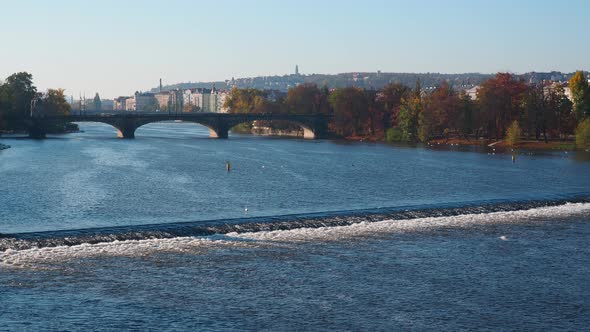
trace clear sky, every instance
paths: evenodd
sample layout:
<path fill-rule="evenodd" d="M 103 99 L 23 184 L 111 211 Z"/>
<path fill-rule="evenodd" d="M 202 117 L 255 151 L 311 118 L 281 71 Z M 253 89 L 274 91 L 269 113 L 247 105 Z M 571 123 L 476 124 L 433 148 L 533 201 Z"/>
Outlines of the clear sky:
<path fill-rule="evenodd" d="M 414 1 L 380 0 L 163 0 L 159 1 L 145 0 L 0 0 L 0 79 L 18 71 L 30 71 L 40 89 L 63 87 L 70 96 L 85 92 L 87 97 L 98 91 L 104 98 L 130 94 L 157 86 L 159 77 L 166 83 L 222 80 L 243 77 L 292 73 L 297 63 L 303 74 L 366 71 L 403 72 L 515 72 L 590 69 L 590 0 L 432 0 Z"/>

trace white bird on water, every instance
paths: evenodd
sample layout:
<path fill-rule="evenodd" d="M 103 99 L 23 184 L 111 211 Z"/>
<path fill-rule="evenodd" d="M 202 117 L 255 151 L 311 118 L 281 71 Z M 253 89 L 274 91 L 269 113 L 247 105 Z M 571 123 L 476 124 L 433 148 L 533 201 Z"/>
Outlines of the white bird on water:
<path fill-rule="evenodd" d="M 244 211 L 247 215 L 248 212 L 248 208 L 246 207 L 245 206 Z"/>

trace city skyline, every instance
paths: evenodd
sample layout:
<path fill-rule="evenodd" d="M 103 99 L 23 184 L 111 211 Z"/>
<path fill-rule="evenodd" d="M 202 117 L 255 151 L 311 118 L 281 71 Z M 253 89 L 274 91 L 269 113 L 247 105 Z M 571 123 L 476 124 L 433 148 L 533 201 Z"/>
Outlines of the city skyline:
<path fill-rule="evenodd" d="M 64 88 L 68 96 L 86 92 L 87 97 L 97 92 L 105 98 L 128 95 L 137 90 L 146 91 L 156 86 L 160 77 L 167 84 L 192 81 L 221 81 L 233 78 L 292 74 L 297 63 L 302 74 L 320 73 L 331 74 L 346 72 L 428 72 L 457 73 L 470 72 L 491 73 L 502 71 L 521 73 L 532 71 L 553 71 L 572 72 L 578 69 L 589 70 L 590 46 L 581 42 L 589 4 L 576 0 L 559 3 L 548 1 L 497 2 L 486 4 L 458 1 L 409 4 L 396 1 L 336 2 L 287 1 L 279 3 L 261 0 L 244 3 L 236 1 L 205 2 L 176 0 L 168 3 L 165 10 L 155 1 L 130 2 L 100 1 L 85 3 L 64 0 L 47 3 L 31 0 L 2 5 L 8 16 L 0 22 L 5 44 L 11 46 L 10 51 L 0 53 L 0 79 L 19 71 L 31 72 L 39 89 Z"/>

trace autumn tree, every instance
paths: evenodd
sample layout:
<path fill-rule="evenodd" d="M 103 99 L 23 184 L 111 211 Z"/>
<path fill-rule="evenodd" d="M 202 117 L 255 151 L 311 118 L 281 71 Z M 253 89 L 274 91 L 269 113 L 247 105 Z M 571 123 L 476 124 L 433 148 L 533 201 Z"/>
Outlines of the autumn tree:
<path fill-rule="evenodd" d="M 195 113 L 200 111 L 200 107 L 191 103 L 185 103 L 183 107 L 183 112 L 186 113 Z"/>
<path fill-rule="evenodd" d="M 569 81 L 570 90 L 572 95 L 574 112 L 579 122 L 586 118 L 590 116 L 590 88 L 586 79 L 582 71 L 577 71 L 572 77 Z"/>
<path fill-rule="evenodd" d="M 233 88 L 225 102 L 224 108 L 225 107 L 229 108 L 231 113 L 254 113 L 256 109 L 260 110 L 262 105 L 261 99 L 264 95 L 263 91 L 255 89 L 243 89 Z"/>
<path fill-rule="evenodd" d="M 329 114 L 330 112 L 328 97 L 328 93 L 319 89 L 315 84 L 309 83 L 305 83 L 289 89 L 285 102 L 285 108 L 288 113 L 295 114 L 316 114 L 320 113 L 325 114 Z"/>
<path fill-rule="evenodd" d="M 365 133 L 372 136 L 374 138 L 378 138 L 382 139 L 385 135 L 385 124 L 383 120 L 384 118 L 384 107 L 382 101 L 379 97 L 378 92 L 374 90 L 364 90 L 365 94 L 367 106 L 367 111 L 366 124 L 364 130 Z"/>
<path fill-rule="evenodd" d="M 514 79 L 512 75 L 508 73 L 499 73 L 494 77 L 482 83 L 477 93 L 477 96 L 482 123 L 487 130 L 488 137 L 493 137 L 497 139 L 504 136 L 506 129 L 511 122 L 520 118 L 521 114 L 523 98 L 526 90 L 526 84 L 521 80 Z"/>
<path fill-rule="evenodd" d="M 71 106 L 67 102 L 65 98 L 64 89 L 49 89 L 43 96 L 41 100 L 41 108 L 44 115 L 69 115 L 71 110 Z"/>
<path fill-rule="evenodd" d="M 534 136 L 537 140 L 540 138 L 541 132 L 544 136 L 545 140 L 547 140 L 547 127 L 549 120 L 549 113 L 545 96 L 545 86 L 542 84 L 533 84 L 528 86 L 527 86 L 522 102 L 522 113 L 520 118 L 523 124 L 523 128 L 528 137 Z"/>
<path fill-rule="evenodd" d="M 402 85 L 398 83 L 390 83 L 383 88 L 379 93 L 379 99 L 383 106 L 384 118 L 384 127 L 386 128 L 397 127 L 399 124 L 399 113 L 402 102 L 402 100 L 408 96 L 411 90 L 411 89 L 406 86 Z"/>
<path fill-rule="evenodd" d="M 420 116 L 420 140 L 426 142 L 432 134 L 439 135 L 452 131 L 456 131 L 460 126 L 458 108 L 459 110 L 460 100 L 458 94 L 445 81 L 441 86 L 437 88 L 429 95 L 424 100 L 424 108 Z"/>
<path fill-rule="evenodd" d="M 402 141 L 413 142 L 417 142 L 419 139 L 418 131 L 421 113 L 423 108 L 421 94 L 421 88 L 420 81 L 418 80 L 414 89 L 406 98 L 402 99 L 402 103 L 400 107 L 399 118 L 399 127 Z M 425 121 L 423 117 L 421 121 Z"/>
<path fill-rule="evenodd" d="M 363 128 L 367 118 L 367 100 L 364 91 L 355 87 L 350 87 L 346 88 L 340 88 L 331 93 L 329 100 L 330 104 L 334 111 L 334 130 L 337 134 L 345 136 L 357 136 L 364 133 Z"/>

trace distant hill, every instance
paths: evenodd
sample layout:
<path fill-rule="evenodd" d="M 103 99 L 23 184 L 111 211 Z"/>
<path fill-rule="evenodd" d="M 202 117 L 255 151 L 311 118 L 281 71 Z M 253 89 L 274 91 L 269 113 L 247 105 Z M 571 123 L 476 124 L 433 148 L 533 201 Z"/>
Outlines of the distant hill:
<path fill-rule="evenodd" d="M 398 83 L 408 86 L 413 87 L 419 78 L 423 88 L 430 88 L 439 86 L 445 81 L 457 88 L 466 88 L 481 84 L 484 81 L 494 76 L 496 74 L 469 73 L 455 74 L 429 73 L 392 73 L 370 72 L 355 72 L 357 73 L 324 74 L 267 76 L 263 76 L 248 78 L 243 78 L 214 82 L 181 83 L 164 86 L 163 90 L 198 88 L 211 88 L 214 84 L 217 89 L 229 89 L 233 87 L 286 91 L 290 88 L 303 83 L 314 83 L 319 86 L 327 86 L 331 88 L 336 88 L 354 86 L 369 89 L 379 89 L 389 83 Z M 555 72 L 533 72 L 517 75 L 527 82 L 536 83 L 544 80 L 561 81 L 567 81 L 574 73 Z M 153 88 L 151 92 L 157 92 L 159 88 Z"/>

